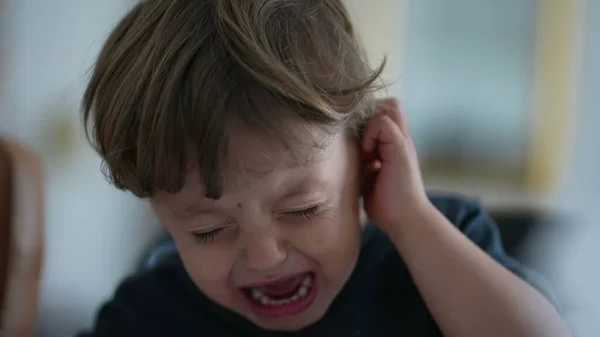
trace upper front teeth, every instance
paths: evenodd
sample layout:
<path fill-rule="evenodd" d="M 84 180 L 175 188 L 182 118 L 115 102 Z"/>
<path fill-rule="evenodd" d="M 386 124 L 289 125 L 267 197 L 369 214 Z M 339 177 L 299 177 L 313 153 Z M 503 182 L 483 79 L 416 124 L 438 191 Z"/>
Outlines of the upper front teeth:
<path fill-rule="evenodd" d="M 260 300 L 263 295 L 261 291 L 259 289 L 255 288 L 254 287 L 251 291 L 251 293 L 252 297 L 256 300 Z"/>
<path fill-rule="evenodd" d="M 300 287 L 298 291 L 298 296 L 301 297 L 305 297 L 307 293 L 308 292 L 306 287 L 304 285 Z"/>
<path fill-rule="evenodd" d="M 303 286 L 308 288 L 309 287 L 312 285 L 312 277 L 309 275 L 307 276 L 303 279 L 302 284 Z"/>
<path fill-rule="evenodd" d="M 301 285 L 298 289 L 295 294 L 288 298 L 282 299 L 271 299 L 268 295 L 264 294 L 261 290 L 257 288 L 253 288 L 251 291 L 251 297 L 255 300 L 260 302 L 261 304 L 266 305 L 274 306 L 291 303 L 305 297 L 308 294 L 309 290 L 313 283 L 312 275 L 307 275 L 303 280 Z"/>

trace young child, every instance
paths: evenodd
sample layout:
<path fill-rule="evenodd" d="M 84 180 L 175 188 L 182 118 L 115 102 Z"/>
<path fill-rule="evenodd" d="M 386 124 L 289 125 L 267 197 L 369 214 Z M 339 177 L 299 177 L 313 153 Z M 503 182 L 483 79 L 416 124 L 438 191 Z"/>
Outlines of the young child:
<path fill-rule="evenodd" d="M 113 31 L 100 55 L 84 99 L 84 115 L 92 141 L 107 164 L 109 178 L 118 187 L 148 200 L 177 246 L 178 256 L 125 281 L 99 313 L 93 331 L 84 336 L 443 336 L 569 336 L 558 312 L 536 289 L 519 277 L 525 270 L 503 252 L 495 224 L 476 202 L 452 197 L 427 198 L 406 121 L 396 100 L 375 101 L 372 95 L 382 67 L 370 70 L 341 0 L 147 0 L 137 5 Z M 360 223 L 361 199 L 370 220 L 367 224 Z"/>

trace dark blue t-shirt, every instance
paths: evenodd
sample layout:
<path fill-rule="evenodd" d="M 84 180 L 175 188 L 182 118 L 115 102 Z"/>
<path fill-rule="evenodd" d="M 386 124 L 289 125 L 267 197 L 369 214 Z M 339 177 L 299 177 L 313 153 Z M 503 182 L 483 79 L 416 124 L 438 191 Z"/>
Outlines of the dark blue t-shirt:
<path fill-rule="evenodd" d="M 255 326 L 244 318 L 219 306 L 207 298 L 192 282 L 176 254 L 155 267 L 129 278 L 120 285 L 113 299 L 101 308 L 94 330 L 80 337 L 128 337 L 179 336 L 183 337 L 214 336 L 224 337 L 253 336 L 367 336 L 371 337 L 384 336 L 443 336 L 428 310 L 402 259 L 388 237 L 371 224 L 364 229 L 361 252 L 354 272 L 323 318 L 315 324 L 295 333 L 267 332 Z M 494 222 L 481 208 L 477 202 L 450 197 L 431 198 L 435 206 L 468 237 L 502 265 L 539 288 L 529 272 L 505 253 L 502 247 L 499 232 Z"/>

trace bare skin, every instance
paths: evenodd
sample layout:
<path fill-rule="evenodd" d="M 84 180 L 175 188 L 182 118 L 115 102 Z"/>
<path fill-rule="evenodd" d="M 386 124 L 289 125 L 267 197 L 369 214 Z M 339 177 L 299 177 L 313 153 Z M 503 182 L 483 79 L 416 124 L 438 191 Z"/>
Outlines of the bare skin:
<path fill-rule="evenodd" d="M 206 198 L 198 173 L 191 172 L 182 191 L 176 194 L 159 193 L 151 202 L 158 216 L 175 241 L 187 271 L 198 288 L 216 303 L 243 316 L 264 329 L 282 331 L 297 331 L 320 320 L 348 279 L 357 261 L 360 248 L 359 197 L 359 151 L 356 140 L 341 134 L 332 136 L 315 133 L 314 137 L 327 146 L 298 148 L 295 156 L 290 156 L 284 145 L 259 133 L 245 129 L 235 133 L 230 142 L 231 162 L 227 163 L 223 194 L 217 201 Z M 315 298 L 308 308 L 297 314 L 269 318 L 255 308 L 239 289 L 247 286 L 305 272 L 314 274 L 313 282 L 318 288 Z"/>
<path fill-rule="evenodd" d="M 370 121 L 365 128 L 362 148 L 371 185 L 367 186 L 365 192 L 366 210 L 369 216 L 392 240 L 406 263 L 427 306 L 445 336 L 478 336 L 545 336 L 571 336 L 565 323 L 555 308 L 538 291 L 497 263 L 458 230 L 431 204 L 426 196 L 419 169 L 415 148 L 410 136 L 406 119 L 397 100 L 390 99 L 381 102 L 379 116 Z"/>
<path fill-rule="evenodd" d="M 368 215 L 391 239 L 405 261 L 430 311 L 446 336 L 569 336 L 562 319 L 550 303 L 532 287 L 497 263 L 455 228 L 428 200 L 422 182 L 415 149 L 404 117 L 396 100 L 379 101 L 377 116 L 365 125 L 362 143 L 341 134 L 330 136 L 313 134 L 325 147 L 307 147 L 300 157 L 311 160 L 294 160 L 284 146 L 252 130 L 240 130 L 231 141 L 232 162 L 228 162 L 223 193 L 219 200 L 206 199 L 198 172 L 191 172 L 182 191 L 176 194 L 160 193 L 150 202 L 175 241 L 187 271 L 196 285 L 213 301 L 247 318 L 266 330 L 297 331 L 320 320 L 348 279 L 356 263 L 360 247 L 360 217 L 358 205 L 362 193 Z M 245 286 L 307 272 L 312 273 L 317 290 L 314 301 L 301 313 L 273 318 L 257 312 L 240 290 Z"/>

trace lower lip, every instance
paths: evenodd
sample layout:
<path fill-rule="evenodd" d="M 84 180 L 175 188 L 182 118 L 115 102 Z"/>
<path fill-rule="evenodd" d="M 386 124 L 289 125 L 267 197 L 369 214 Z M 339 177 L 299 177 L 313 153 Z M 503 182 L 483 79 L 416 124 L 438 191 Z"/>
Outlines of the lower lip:
<path fill-rule="evenodd" d="M 306 296 L 294 302 L 277 306 L 270 306 L 262 305 L 257 303 L 246 295 L 245 296 L 251 307 L 254 312 L 262 316 L 270 318 L 277 318 L 296 315 L 301 313 L 307 309 L 315 301 L 317 294 L 317 288 L 316 275 L 313 274 L 313 282 L 311 287 L 310 287 Z"/>

